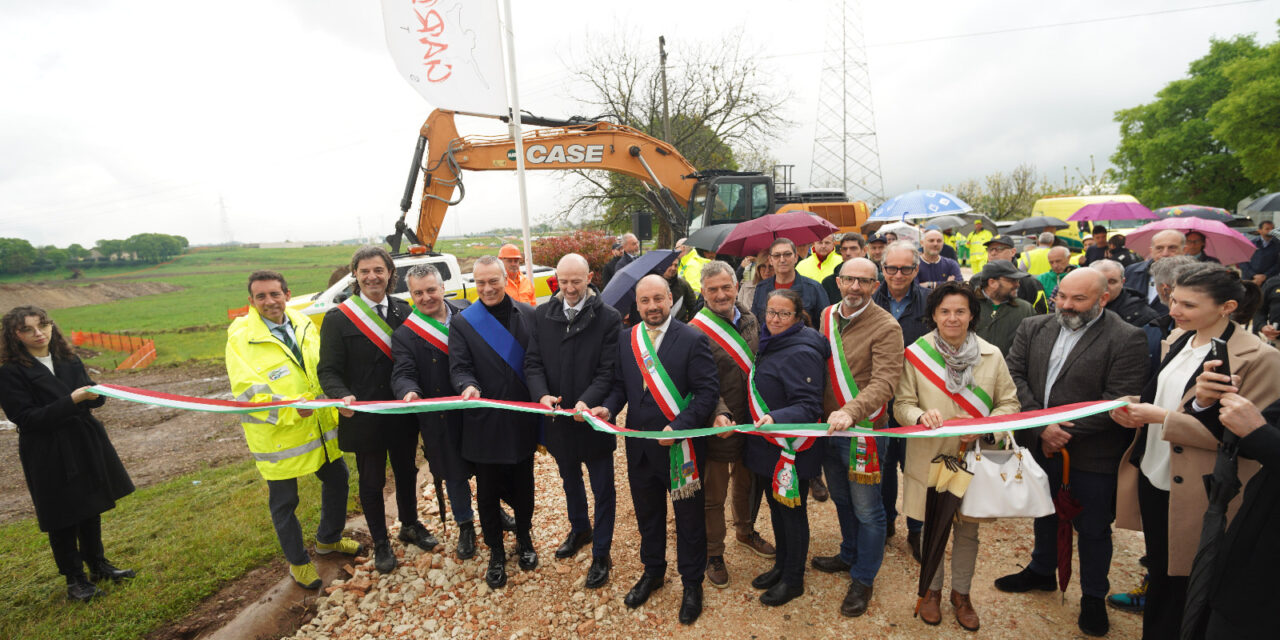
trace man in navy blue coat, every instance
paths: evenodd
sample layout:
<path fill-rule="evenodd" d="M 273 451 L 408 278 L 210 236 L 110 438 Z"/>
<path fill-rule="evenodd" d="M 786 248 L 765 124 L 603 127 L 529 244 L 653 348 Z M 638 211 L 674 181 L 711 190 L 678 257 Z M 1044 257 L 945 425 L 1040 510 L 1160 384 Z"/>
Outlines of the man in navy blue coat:
<path fill-rule="evenodd" d="M 633 430 L 676 431 L 707 426 L 719 400 L 717 369 L 705 334 L 674 319 L 669 315 L 672 302 L 668 283 L 659 275 L 648 275 L 636 286 L 636 308 L 643 322 L 618 336 L 619 363 L 613 389 L 602 406 L 592 410 L 596 416 L 609 420 L 627 406 L 626 426 Z M 642 577 L 624 598 L 631 609 L 643 604 L 652 592 L 662 586 L 665 568 L 667 493 L 672 489 L 669 471 L 670 447 L 681 446 L 681 440 L 626 439 L 629 484 L 641 539 Z M 691 495 L 672 499 L 676 525 L 678 568 L 684 589 L 679 614 L 681 624 L 693 624 L 702 611 L 702 583 L 707 560 L 704 495 L 696 480 L 685 487 Z M 636 358 L 633 342 L 637 330 L 648 334 L 655 355 L 680 396 L 689 398 L 688 405 L 668 419 Z M 700 479 L 708 449 L 702 438 L 689 440 Z"/>

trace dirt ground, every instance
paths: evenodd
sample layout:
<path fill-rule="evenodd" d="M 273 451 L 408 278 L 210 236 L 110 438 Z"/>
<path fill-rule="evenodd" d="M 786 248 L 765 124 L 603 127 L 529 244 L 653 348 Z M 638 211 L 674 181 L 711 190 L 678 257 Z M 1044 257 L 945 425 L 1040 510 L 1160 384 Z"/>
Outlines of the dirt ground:
<path fill-rule="evenodd" d="M 0 284 L 0 309 L 8 309 L 20 305 L 36 305 L 47 310 L 103 303 L 140 296 L 178 291 L 183 288 L 170 283 L 149 281 L 139 282 L 97 281 L 87 282 L 81 280 L 58 283 L 44 282 L 36 284 Z"/>
<path fill-rule="evenodd" d="M 247 457 L 247 448 L 236 416 L 181 411 L 110 399 L 96 412 L 136 486 L 143 487 L 207 466 L 216 466 Z M 96 381 L 193 396 L 230 399 L 230 390 L 224 367 L 220 363 L 195 365 L 161 366 L 132 372 L 90 371 L 90 376 Z M 34 515 L 18 458 L 17 447 L 18 435 L 11 422 L 0 419 L 0 459 L 8 462 L 0 466 L 0 523 Z"/>

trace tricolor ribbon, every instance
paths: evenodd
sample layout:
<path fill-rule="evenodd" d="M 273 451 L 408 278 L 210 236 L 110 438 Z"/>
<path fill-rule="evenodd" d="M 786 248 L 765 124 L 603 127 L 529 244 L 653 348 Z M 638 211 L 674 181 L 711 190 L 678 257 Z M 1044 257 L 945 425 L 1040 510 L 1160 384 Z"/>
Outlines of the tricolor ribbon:
<path fill-rule="evenodd" d="M 796 454 L 809 448 L 816 441 L 814 436 L 796 436 L 792 437 L 776 435 L 766 438 L 781 449 L 778 460 L 772 474 L 772 489 L 775 497 L 779 503 L 792 508 L 800 504 L 799 479 L 795 466 Z M 769 412 L 769 408 L 755 385 L 755 370 L 753 366 L 748 379 L 749 407 L 753 420 L 758 423 Z"/>
<path fill-rule="evenodd" d="M 680 394 L 678 389 L 667 373 L 654 348 L 644 323 L 638 323 L 631 332 L 631 343 L 633 355 L 647 387 L 667 420 L 672 421 L 691 402 L 691 396 Z M 688 437 L 681 437 L 669 447 L 670 494 L 674 500 L 692 497 L 701 487 L 694 450 Z"/>
<path fill-rule="evenodd" d="M 838 326 L 838 310 L 841 303 L 837 303 L 824 310 L 821 326 L 823 334 L 829 344 L 831 355 L 828 360 L 828 374 L 833 382 L 834 394 L 838 403 L 843 406 L 853 401 L 860 392 L 849 366 Z M 848 470 L 848 478 L 862 484 L 875 484 L 880 482 L 880 465 L 875 436 L 858 436 L 850 448 L 850 456 Z M 871 414 L 856 424 L 861 428 L 874 432 L 873 425 L 885 412 L 886 408 L 882 405 Z"/>

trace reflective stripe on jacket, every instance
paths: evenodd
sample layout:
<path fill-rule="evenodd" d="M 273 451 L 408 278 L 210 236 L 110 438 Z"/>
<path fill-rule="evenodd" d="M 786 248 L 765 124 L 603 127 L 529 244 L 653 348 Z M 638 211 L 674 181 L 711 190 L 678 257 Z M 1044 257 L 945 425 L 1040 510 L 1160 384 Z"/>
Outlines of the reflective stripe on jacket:
<path fill-rule="evenodd" d="M 237 319 L 229 326 L 225 360 L 234 399 L 238 401 L 266 402 L 276 400 L 324 397 L 315 371 L 319 360 L 320 332 L 305 315 L 291 309 L 286 310 L 306 366 L 299 364 L 290 349 L 270 331 L 252 306 L 247 315 Z M 341 456 L 337 441 L 337 409 L 318 409 L 305 419 L 295 409 L 285 408 L 244 414 L 241 422 L 248 447 L 262 476 L 269 480 L 289 479 L 313 473 L 325 463 Z"/>

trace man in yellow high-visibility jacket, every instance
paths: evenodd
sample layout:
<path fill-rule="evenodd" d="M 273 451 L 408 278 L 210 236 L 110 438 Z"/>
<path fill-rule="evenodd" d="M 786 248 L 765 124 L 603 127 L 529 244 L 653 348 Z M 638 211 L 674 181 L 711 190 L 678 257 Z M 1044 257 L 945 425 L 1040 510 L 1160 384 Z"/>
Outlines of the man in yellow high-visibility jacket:
<path fill-rule="evenodd" d="M 974 221 L 974 230 L 968 235 L 966 244 L 969 250 L 969 265 L 973 273 L 979 273 L 985 265 L 987 261 L 985 244 L 992 239 L 993 236 L 990 230 L 985 229 L 982 221 Z"/>
<path fill-rule="evenodd" d="M 682 238 L 676 242 L 675 249 L 680 255 L 678 262 L 678 275 L 686 281 L 695 294 L 699 294 L 701 289 L 701 268 L 712 260 L 701 255 L 701 251 L 694 247 L 686 244 L 686 239 Z"/>
<path fill-rule="evenodd" d="M 282 408 L 242 415 L 242 425 L 248 447 L 269 488 L 269 506 L 276 534 L 290 567 L 290 575 L 302 588 L 318 589 L 322 583 L 305 547 L 301 527 L 294 513 L 298 504 L 297 478 L 313 473 L 322 483 L 320 520 L 316 535 L 316 552 L 322 554 L 337 552 L 352 556 L 361 554 L 363 546 L 354 540 L 342 537 L 348 497 L 348 470 L 338 446 L 336 409 L 301 410 Z M 229 327 L 225 358 L 231 389 L 237 400 L 256 402 L 315 398 L 323 394 L 317 375 L 320 332 L 305 314 L 287 308 L 290 293 L 283 275 L 272 271 L 256 271 L 249 276 L 249 314 L 236 319 Z"/>

